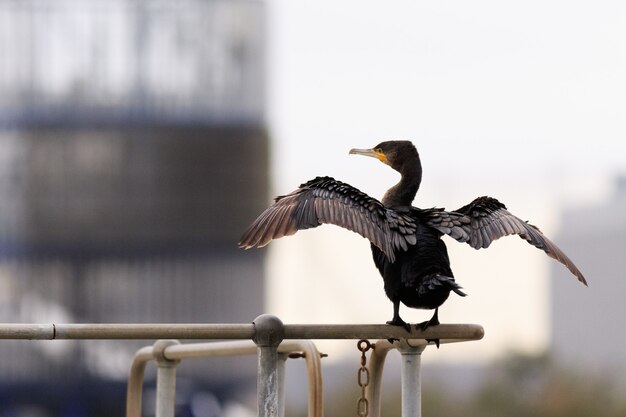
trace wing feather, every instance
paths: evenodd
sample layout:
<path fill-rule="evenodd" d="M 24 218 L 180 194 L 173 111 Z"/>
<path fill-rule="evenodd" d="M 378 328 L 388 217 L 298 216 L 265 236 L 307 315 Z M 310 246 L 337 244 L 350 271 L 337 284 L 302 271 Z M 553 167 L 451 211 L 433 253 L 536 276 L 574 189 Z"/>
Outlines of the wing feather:
<path fill-rule="evenodd" d="M 446 212 L 440 209 L 433 209 L 425 211 L 428 215 L 427 224 L 443 233 L 448 235 L 460 242 L 464 242 L 476 249 L 487 248 L 494 241 L 502 237 L 510 235 L 517 235 L 532 245 L 544 251 L 547 255 L 563 264 L 582 284 L 587 285 L 587 281 L 581 272 L 560 248 L 546 237 L 538 228 L 520 219 L 509 212 L 504 204 L 493 198 L 487 197 L 479 197 L 467 205 L 453 212 Z M 453 223 L 452 227 L 441 227 L 442 219 L 449 218 Z M 437 214 L 432 213 L 437 210 Z"/>
<path fill-rule="evenodd" d="M 385 207 L 377 200 L 349 185 L 329 177 L 318 177 L 300 186 L 292 193 L 276 198 L 274 203 L 260 215 L 244 233 L 238 245 L 245 249 L 264 246 L 274 239 L 293 234 L 297 231 L 316 227 L 322 224 L 333 224 L 355 232 L 368 239 L 384 253 L 392 263 L 395 259 L 395 251 L 406 250 L 408 246 L 416 243 L 416 223 L 407 213 L 401 213 Z"/>

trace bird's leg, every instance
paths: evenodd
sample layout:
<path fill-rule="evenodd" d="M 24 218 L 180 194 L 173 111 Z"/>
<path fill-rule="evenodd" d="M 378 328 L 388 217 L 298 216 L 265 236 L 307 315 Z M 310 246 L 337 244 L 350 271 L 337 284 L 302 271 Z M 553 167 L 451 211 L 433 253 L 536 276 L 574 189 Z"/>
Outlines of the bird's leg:
<path fill-rule="evenodd" d="M 422 322 L 416 325 L 416 328 L 423 330 L 426 330 L 428 327 L 441 324 L 440 323 L 438 317 L 438 308 L 436 308 L 434 314 L 430 320 Z"/>
<path fill-rule="evenodd" d="M 433 317 L 429 320 L 423 322 L 416 325 L 416 328 L 421 329 L 422 331 L 427 329 L 428 327 L 441 324 L 440 323 L 438 317 L 438 306 L 435 310 Z M 439 348 L 440 344 L 440 339 L 426 339 L 428 343 L 429 342 L 434 342 L 437 348 Z"/>
<path fill-rule="evenodd" d="M 408 332 L 410 332 L 410 325 L 403 320 L 401 318 L 399 314 L 400 301 L 399 300 L 395 300 L 394 302 L 393 300 L 393 308 L 394 314 L 392 319 L 393 320 L 385 322 L 389 325 L 400 326 L 404 327 L 407 331 Z"/>

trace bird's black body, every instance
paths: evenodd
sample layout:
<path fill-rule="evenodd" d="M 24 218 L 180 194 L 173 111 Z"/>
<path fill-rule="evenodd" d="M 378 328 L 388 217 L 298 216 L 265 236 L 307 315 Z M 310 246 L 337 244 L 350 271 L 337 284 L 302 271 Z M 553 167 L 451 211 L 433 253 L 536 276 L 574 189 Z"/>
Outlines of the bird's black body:
<path fill-rule="evenodd" d="M 258 217 L 244 234 L 239 244 L 243 248 L 264 246 L 271 240 L 326 223 L 337 225 L 358 233 L 370 240 L 374 262 L 384 280 L 384 289 L 394 308 L 394 316 L 388 324 L 408 326 L 399 316 L 400 302 L 411 308 L 436 309 L 433 318 L 421 324 L 421 329 L 438 323 L 438 309 L 447 299 L 451 291 L 461 296 L 466 296 L 454 279 L 446 247 L 441 236 L 447 235 L 460 242 L 465 242 L 476 249 L 485 248 L 500 237 L 516 234 L 563 264 L 586 286 L 586 279 L 569 258 L 534 226 L 511 214 L 501 202 L 489 197 L 480 197 L 460 209 L 449 212 L 438 208 L 422 209 L 411 206 L 421 183 L 422 169 L 418 153 L 412 143 L 407 141 L 388 141 L 366 150 L 352 149 L 350 153 L 374 157 L 401 173 L 400 182 L 388 190 L 380 202 L 353 187 L 329 177 L 318 177 L 303 184 L 295 191 L 287 195 L 276 198 L 274 204 Z"/>
<path fill-rule="evenodd" d="M 407 251 L 400 253 L 395 262 L 390 262 L 385 254 L 374 245 L 371 245 L 373 260 L 384 281 L 384 287 L 386 295 L 394 304 L 394 318 L 390 321 L 394 324 L 402 324 L 398 309 L 400 303 L 412 308 L 425 309 L 435 309 L 446 301 L 452 289 L 458 289 L 458 285 L 454 282 L 446 247 L 439 232 L 416 221 L 418 238 L 416 244 L 409 247 Z"/>

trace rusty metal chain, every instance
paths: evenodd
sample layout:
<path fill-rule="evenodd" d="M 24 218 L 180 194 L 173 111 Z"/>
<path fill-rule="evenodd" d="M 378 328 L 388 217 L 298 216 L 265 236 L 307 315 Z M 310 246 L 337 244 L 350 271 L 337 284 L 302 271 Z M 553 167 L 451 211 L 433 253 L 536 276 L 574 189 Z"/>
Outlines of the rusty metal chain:
<path fill-rule="evenodd" d="M 369 370 L 366 366 L 367 359 L 365 354 L 368 350 L 373 349 L 373 345 L 366 339 L 362 339 L 357 344 L 357 348 L 361 353 L 360 366 L 357 373 L 357 381 L 358 385 L 361 389 L 361 396 L 357 402 L 357 417 L 367 417 L 369 413 L 369 403 L 366 397 L 366 388 L 370 381 L 370 375 Z"/>

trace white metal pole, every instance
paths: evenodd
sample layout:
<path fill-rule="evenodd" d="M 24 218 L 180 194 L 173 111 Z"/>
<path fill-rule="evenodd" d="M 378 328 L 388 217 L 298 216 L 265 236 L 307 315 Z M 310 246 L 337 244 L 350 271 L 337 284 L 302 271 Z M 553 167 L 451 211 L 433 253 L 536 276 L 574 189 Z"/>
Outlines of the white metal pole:
<path fill-rule="evenodd" d="M 157 369 L 156 417 L 174 417 L 175 413 L 176 373 L 176 367 L 180 361 L 175 361 L 165 358 L 164 351 L 166 347 L 179 343 L 174 340 L 160 340 L 155 343 L 153 349 L 153 354 L 156 359 L 158 368 Z"/>
<path fill-rule="evenodd" d="M 176 369 L 175 365 L 166 364 L 168 365 L 159 364 L 157 372 L 157 387 L 156 410 L 156 417 L 174 417 L 175 403 L 176 373 Z"/>
<path fill-rule="evenodd" d="M 399 348 L 401 355 L 401 381 L 402 413 L 402 417 L 421 417 L 421 354 L 427 345 L 421 344 L 413 346 L 409 344 L 406 340 L 401 340 Z"/>

